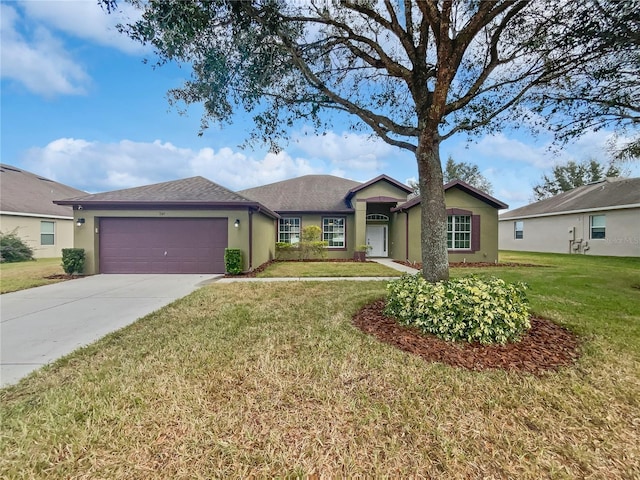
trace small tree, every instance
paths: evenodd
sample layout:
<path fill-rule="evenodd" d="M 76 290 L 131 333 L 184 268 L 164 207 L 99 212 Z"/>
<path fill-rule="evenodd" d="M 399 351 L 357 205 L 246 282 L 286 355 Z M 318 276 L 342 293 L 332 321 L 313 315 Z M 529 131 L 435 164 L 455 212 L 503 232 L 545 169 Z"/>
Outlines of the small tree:
<path fill-rule="evenodd" d="M 17 262 L 33 260 L 33 250 L 27 245 L 24 242 L 21 238 L 17 236 L 17 228 L 7 234 L 0 232 L 0 262 Z"/>

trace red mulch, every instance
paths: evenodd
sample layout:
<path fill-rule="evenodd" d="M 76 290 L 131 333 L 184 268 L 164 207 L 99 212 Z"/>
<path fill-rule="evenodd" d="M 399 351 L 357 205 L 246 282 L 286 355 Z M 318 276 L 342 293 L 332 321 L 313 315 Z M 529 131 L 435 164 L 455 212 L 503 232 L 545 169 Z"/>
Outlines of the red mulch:
<path fill-rule="evenodd" d="M 540 375 L 548 371 L 573 364 L 579 356 L 579 340 L 574 334 L 548 320 L 534 317 L 531 320 L 531 329 L 523 337 L 520 342 L 503 345 L 483 345 L 476 343 L 448 342 L 431 335 L 422 334 L 418 329 L 401 325 L 394 319 L 383 314 L 385 300 L 378 300 L 362 308 L 353 318 L 354 324 L 364 332 L 374 336 L 384 342 L 395 346 L 403 350 L 420 356 L 428 362 L 439 362 L 476 371 L 491 369 L 500 369 L 517 372 L 524 372 Z"/>
<path fill-rule="evenodd" d="M 529 264 L 524 263 L 502 262 L 495 263 L 487 262 L 451 262 L 449 265 L 454 268 L 462 268 L 495 267 L 541 267 L 541 265 Z M 394 260 L 394 262 L 413 268 L 417 270 L 422 270 L 422 262 L 412 262 L 400 260 Z"/>

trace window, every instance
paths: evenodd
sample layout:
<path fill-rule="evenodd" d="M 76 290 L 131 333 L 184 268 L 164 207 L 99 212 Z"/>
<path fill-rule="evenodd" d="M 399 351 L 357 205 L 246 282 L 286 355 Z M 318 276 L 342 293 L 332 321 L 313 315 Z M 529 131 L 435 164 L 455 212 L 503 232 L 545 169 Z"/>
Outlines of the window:
<path fill-rule="evenodd" d="M 341 217 L 326 217 L 322 219 L 322 240 L 328 242 L 328 248 L 346 248 L 345 235 L 345 218 Z"/>
<path fill-rule="evenodd" d="M 279 219 L 278 240 L 280 242 L 294 244 L 298 243 L 300 240 L 300 231 L 301 222 L 300 218 L 292 217 L 287 217 Z"/>
<path fill-rule="evenodd" d="M 55 222 L 45 221 L 41 221 L 41 245 L 55 245 Z"/>
<path fill-rule="evenodd" d="M 590 239 L 605 239 L 606 221 L 606 215 L 594 215 L 590 217 Z"/>
<path fill-rule="evenodd" d="M 523 239 L 523 232 L 524 222 L 522 221 L 515 221 L 514 224 L 514 238 L 517 239 Z"/>
<path fill-rule="evenodd" d="M 460 249 L 464 249 L 468 250 L 471 249 L 471 215 L 449 215 L 447 218 L 447 248 L 453 250 Z"/>

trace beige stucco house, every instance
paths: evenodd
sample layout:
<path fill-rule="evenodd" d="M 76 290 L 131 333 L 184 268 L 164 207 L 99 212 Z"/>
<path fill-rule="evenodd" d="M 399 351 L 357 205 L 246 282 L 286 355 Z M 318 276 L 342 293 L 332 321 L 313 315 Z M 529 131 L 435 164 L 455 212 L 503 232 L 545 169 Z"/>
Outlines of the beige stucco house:
<path fill-rule="evenodd" d="M 306 225 L 317 225 L 327 246 L 327 258 L 352 258 L 358 247 L 366 244 L 371 247 L 370 256 L 420 261 L 420 203 L 415 199 L 406 201 L 412 189 L 385 174 L 363 183 L 328 175 L 310 175 L 234 192 L 201 177 L 196 177 L 135 188 L 65 199 L 56 203 L 73 207 L 75 222 L 75 246 L 86 250 L 86 273 L 224 273 L 224 248 L 238 248 L 243 252 L 244 270 L 251 270 L 275 257 L 276 242 L 297 243 Z M 445 186 L 449 220 L 451 261 L 496 261 L 498 252 L 497 231 L 498 209 L 507 207 L 503 203 L 461 182 L 453 182 Z"/>
<path fill-rule="evenodd" d="M 15 232 L 27 245 L 33 249 L 35 258 L 62 257 L 62 248 L 69 248 L 73 246 L 73 236 L 74 228 L 72 207 L 54 204 L 53 201 L 72 196 L 84 195 L 86 192 L 70 187 L 10 165 L 0 164 L 0 231 L 5 234 Z"/>
<path fill-rule="evenodd" d="M 611 178 L 590 184 L 514 210 L 501 215 L 499 221 L 499 249 L 509 250 L 597 255 L 624 256 L 640 257 L 640 178 Z"/>

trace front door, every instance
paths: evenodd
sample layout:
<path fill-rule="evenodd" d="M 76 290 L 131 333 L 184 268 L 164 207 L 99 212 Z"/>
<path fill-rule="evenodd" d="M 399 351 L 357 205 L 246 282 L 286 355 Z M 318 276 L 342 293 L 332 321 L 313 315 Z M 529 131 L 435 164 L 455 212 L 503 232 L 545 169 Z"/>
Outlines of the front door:
<path fill-rule="evenodd" d="M 367 243 L 371 248 L 369 255 L 373 257 L 388 257 L 388 240 L 387 236 L 388 230 L 388 225 L 367 225 L 366 230 Z"/>

